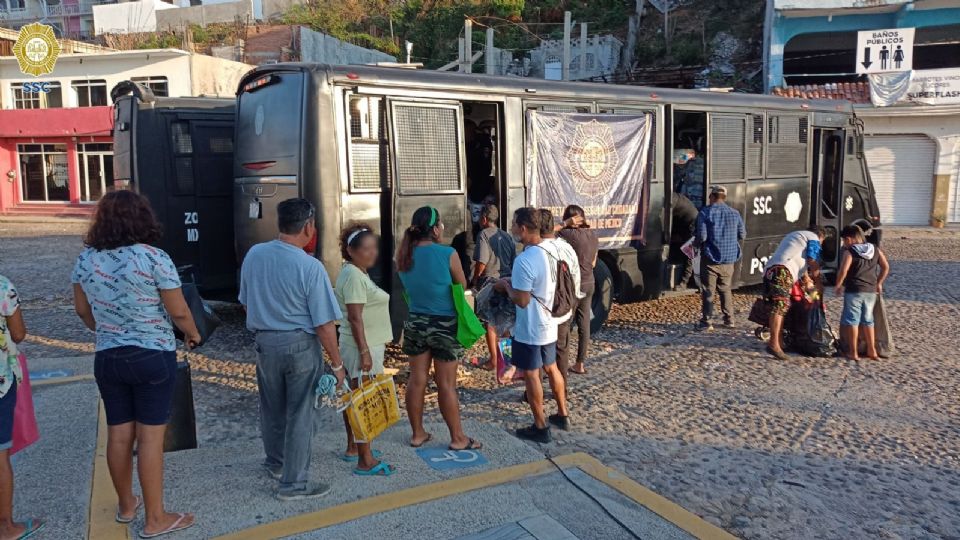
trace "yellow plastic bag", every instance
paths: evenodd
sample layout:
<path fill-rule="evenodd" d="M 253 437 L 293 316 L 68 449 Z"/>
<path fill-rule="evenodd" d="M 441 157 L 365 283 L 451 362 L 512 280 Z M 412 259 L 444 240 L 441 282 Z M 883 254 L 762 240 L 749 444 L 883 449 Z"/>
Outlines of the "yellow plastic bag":
<path fill-rule="evenodd" d="M 362 443 L 369 443 L 389 427 L 398 421 L 400 417 L 400 412 L 396 388 L 392 375 L 381 374 L 366 381 L 361 378 L 360 387 L 347 394 L 341 396 L 341 412 L 346 411 L 348 419 L 356 441 Z"/>

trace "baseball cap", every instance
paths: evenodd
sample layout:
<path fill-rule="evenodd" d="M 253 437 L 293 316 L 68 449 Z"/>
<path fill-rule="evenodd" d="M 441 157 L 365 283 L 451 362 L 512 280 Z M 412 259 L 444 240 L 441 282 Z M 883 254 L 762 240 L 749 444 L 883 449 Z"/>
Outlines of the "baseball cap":
<path fill-rule="evenodd" d="M 727 195 L 727 190 L 725 186 L 719 185 L 713 185 L 715 186 L 711 186 L 711 194 L 718 194 Z"/>

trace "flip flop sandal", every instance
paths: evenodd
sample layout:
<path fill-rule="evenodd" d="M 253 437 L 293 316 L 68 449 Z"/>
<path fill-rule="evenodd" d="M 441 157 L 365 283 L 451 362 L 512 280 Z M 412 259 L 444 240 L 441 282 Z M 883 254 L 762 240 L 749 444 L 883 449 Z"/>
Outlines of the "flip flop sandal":
<path fill-rule="evenodd" d="M 135 496 L 137 502 L 134 509 L 133 516 L 129 518 L 124 518 L 121 514 L 118 506 L 116 517 L 115 515 L 115 521 L 122 524 L 128 524 L 132 522 L 136 519 L 137 512 L 143 505 L 143 499 L 139 496 Z"/>
<path fill-rule="evenodd" d="M 359 455 L 353 455 L 341 454 L 339 457 L 341 461 L 349 463 L 357 463 L 359 460 Z M 382 452 L 378 450 L 373 450 L 372 454 L 375 459 L 379 459 L 382 455 Z"/>
<path fill-rule="evenodd" d="M 421 443 L 417 444 L 410 443 L 410 446 L 414 448 L 419 448 L 423 446 L 425 444 L 431 441 L 433 437 L 432 434 L 428 433 L 427 436 Z"/>
<path fill-rule="evenodd" d="M 19 536 L 17 540 L 26 540 L 32 537 L 39 532 L 44 529 L 46 523 L 39 520 L 29 519 L 24 522 L 25 530 L 23 534 Z"/>
<path fill-rule="evenodd" d="M 392 475 L 395 471 L 390 465 L 382 461 L 379 464 L 368 470 L 364 470 L 357 468 L 353 469 L 353 474 L 359 476 L 379 476 L 384 477 Z"/>
<path fill-rule="evenodd" d="M 455 451 L 476 450 L 480 450 L 484 447 L 482 444 L 472 438 L 470 438 L 467 446 L 463 448 L 455 448 L 451 446 L 448 446 L 448 450 Z"/>
<path fill-rule="evenodd" d="M 571 374 L 572 373 L 580 375 L 584 375 L 588 373 L 587 372 L 586 368 L 583 368 L 583 369 L 579 371 L 572 368 L 568 370 Z"/>
<path fill-rule="evenodd" d="M 190 523 L 186 525 L 181 525 L 182 521 L 189 515 L 185 513 L 178 513 L 178 519 L 166 529 L 157 533 L 149 534 L 142 531 L 139 533 L 139 537 L 145 539 L 154 538 L 171 533 L 183 530 L 191 527 L 195 525 L 196 521 Z"/>

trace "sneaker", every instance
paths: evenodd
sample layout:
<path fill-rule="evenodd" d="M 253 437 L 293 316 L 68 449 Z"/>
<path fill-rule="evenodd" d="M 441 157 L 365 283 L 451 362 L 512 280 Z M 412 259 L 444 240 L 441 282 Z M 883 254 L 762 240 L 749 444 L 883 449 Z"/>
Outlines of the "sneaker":
<path fill-rule="evenodd" d="M 331 489 L 329 485 L 321 483 L 318 483 L 314 485 L 308 485 L 305 489 L 284 491 L 278 491 L 276 494 L 276 498 L 282 501 L 293 501 L 317 498 L 328 494 Z"/>
<path fill-rule="evenodd" d="M 555 415 L 550 415 L 548 419 L 550 423 L 560 429 L 565 431 L 569 431 L 570 425 L 569 416 L 562 416 L 558 414 L 553 414 Z"/>
<path fill-rule="evenodd" d="M 552 439 L 550 429 L 550 427 L 538 428 L 534 425 L 530 425 L 532 426 L 516 429 L 516 435 L 518 438 L 546 444 L 551 442 Z"/>
<path fill-rule="evenodd" d="M 701 320 L 697 325 L 697 329 L 703 331 L 712 331 L 715 329 L 714 328 L 711 322 Z"/>
<path fill-rule="evenodd" d="M 265 464 L 263 464 L 262 467 L 272 479 L 279 481 L 282 477 L 282 473 L 283 471 L 282 466 L 276 466 Z"/>
<path fill-rule="evenodd" d="M 723 326 L 729 329 L 733 329 L 737 327 L 732 319 L 725 319 L 723 323 Z"/>

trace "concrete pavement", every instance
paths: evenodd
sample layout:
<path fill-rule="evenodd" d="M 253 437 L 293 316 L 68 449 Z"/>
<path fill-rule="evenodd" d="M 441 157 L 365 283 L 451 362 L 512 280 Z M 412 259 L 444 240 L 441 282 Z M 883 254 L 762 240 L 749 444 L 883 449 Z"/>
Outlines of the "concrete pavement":
<path fill-rule="evenodd" d="M 272 496 L 276 483 L 261 470 L 262 449 L 258 440 L 248 439 L 167 454 L 165 494 L 169 511 L 195 511 L 198 525 L 172 537 L 180 539 L 215 538 L 353 538 L 371 536 L 386 538 L 568 538 L 595 539 L 636 537 L 673 539 L 725 536 L 723 532 L 582 453 L 552 459 L 499 428 L 477 421 L 466 422 L 465 430 L 485 445 L 479 456 L 446 453 L 444 424 L 427 425 L 436 438 L 428 447 L 438 450 L 431 458 L 424 458 L 407 445 L 408 427 L 403 420 L 378 438 L 375 445 L 398 471 L 390 477 L 356 477 L 351 465 L 337 458 L 343 449 L 343 429 L 334 410 L 320 410 L 311 476 L 334 487 L 327 497 L 301 502 L 280 502 Z M 31 359 L 30 370 L 37 375 L 33 390 L 42 440 L 15 457 L 17 518 L 42 517 L 49 526 L 39 538 L 94 538 L 101 540 L 133 538 L 142 526 L 142 512 L 130 527 L 113 522 L 116 501 L 105 460 L 106 427 L 92 375 L 92 357 Z"/>

